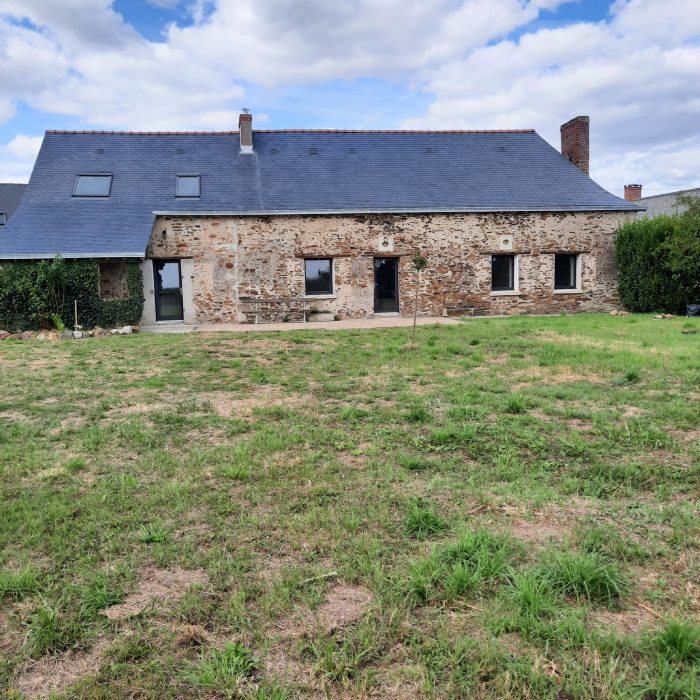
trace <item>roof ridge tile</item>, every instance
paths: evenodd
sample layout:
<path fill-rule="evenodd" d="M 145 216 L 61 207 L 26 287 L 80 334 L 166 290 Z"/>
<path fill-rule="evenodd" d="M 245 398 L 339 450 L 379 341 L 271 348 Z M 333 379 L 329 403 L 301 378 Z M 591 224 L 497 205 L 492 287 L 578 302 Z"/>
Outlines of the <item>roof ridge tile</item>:
<path fill-rule="evenodd" d="M 535 129 L 511 129 L 455 130 L 403 130 L 335 129 L 256 129 L 253 133 L 287 133 L 358 134 L 510 134 L 535 133 Z M 240 131 L 121 131 L 99 130 L 47 130 L 46 134 L 95 135 L 147 135 L 151 136 L 170 135 L 176 136 L 189 135 L 197 136 L 220 135 L 238 135 Z"/>

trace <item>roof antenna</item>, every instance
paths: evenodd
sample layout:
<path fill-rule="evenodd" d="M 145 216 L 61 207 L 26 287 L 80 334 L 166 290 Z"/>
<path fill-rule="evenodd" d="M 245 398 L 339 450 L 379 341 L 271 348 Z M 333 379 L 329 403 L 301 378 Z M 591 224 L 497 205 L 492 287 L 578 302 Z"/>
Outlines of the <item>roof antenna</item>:
<path fill-rule="evenodd" d="M 242 110 L 243 113 L 246 114 L 250 114 L 250 109 L 246 107 L 243 107 Z"/>

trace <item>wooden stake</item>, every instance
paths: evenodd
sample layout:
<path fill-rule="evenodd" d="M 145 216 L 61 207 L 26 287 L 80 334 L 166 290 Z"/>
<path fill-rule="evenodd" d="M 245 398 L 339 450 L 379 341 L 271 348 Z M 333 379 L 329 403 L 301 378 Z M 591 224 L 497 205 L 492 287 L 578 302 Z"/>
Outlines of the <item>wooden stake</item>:
<path fill-rule="evenodd" d="M 300 581 L 298 585 L 303 585 L 319 580 L 330 578 L 334 578 L 338 576 L 338 571 L 327 573 L 316 576 Z"/>

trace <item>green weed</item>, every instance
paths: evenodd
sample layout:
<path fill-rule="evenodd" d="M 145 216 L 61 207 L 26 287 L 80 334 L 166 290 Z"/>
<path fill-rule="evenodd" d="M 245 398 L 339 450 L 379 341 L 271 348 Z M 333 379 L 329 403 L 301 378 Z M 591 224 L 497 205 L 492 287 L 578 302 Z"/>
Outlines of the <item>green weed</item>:
<path fill-rule="evenodd" d="M 17 572 L 4 570 L 0 571 L 0 601 L 6 598 L 17 600 L 21 600 L 35 593 L 39 588 L 39 582 L 37 574 L 31 567 L 27 567 Z"/>
<path fill-rule="evenodd" d="M 614 563 L 607 561 L 598 554 L 591 553 L 559 552 L 555 551 L 546 556 L 542 575 L 550 581 L 552 588 L 563 595 L 599 603 L 613 607 L 627 591 L 629 587 L 628 581 Z"/>
<path fill-rule="evenodd" d="M 222 650 L 215 649 L 207 656 L 202 657 L 198 663 L 190 669 L 186 675 L 186 679 L 194 686 L 229 697 L 235 697 L 240 691 L 242 682 L 245 678 L 250 677 L 261 662 L 251 651 L 239 643 L 227 643 Z"/>
<path fill-rule="evenodd" d="M 449 525 L 437 512 L 433 506 L 424 503 L 423 501 L 418 500 L 410 503 L 407 509 L 407 514 L 405 524 L 406 531 L 410 536 L 417 537 L 423 537 L 438 534 L 448 529 Z"/>

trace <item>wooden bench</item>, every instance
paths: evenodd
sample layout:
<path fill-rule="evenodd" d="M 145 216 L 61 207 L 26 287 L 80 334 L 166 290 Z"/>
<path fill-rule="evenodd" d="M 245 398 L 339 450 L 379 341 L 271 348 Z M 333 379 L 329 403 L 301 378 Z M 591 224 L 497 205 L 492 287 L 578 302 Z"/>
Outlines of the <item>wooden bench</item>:
<path fill-rule="evenodd" d="M 255 317 L 255 324 L 267 322 L 279 322 L 277 321 L 265 321 L 261 320 L 261 312 L 264 312 L 266 306 L 271 306 L 273 311 L 276 305 L 285 305 L 284 311 L 301 312 L 304 324 L 306 323 L 308 313 L 315 312 L 316 308 L 308 306 L 315 300 L 304 297 L 239 297 L 238 301 L 243 304 L 252 304 Z"/>

